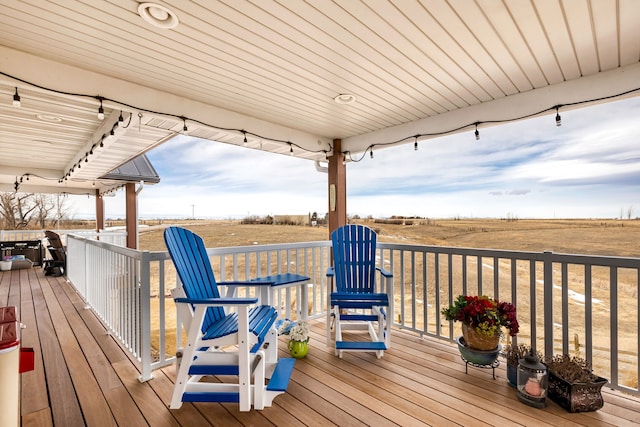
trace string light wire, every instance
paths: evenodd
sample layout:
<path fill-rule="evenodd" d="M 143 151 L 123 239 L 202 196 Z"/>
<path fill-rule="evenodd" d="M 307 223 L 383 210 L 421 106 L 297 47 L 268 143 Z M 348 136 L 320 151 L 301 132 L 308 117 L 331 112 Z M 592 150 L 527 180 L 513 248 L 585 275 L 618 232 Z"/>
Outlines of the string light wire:
<path fill-rule="evenodd" d="M 142 117 L 142 112 L 184 120 L 184 128 L 187 119 L 194 123 L 217 130 L 241 133 L 245 136 L 249 135 L 258 139 L 289 145 L 291 154 L 294 146 L 298 149 L 312 153 L 324 153 L 326 157 L 334 149 L 331 145 L 326 149 L 311 150 L 291 141 L 268 137 L 242 129 L 230 128 L 215 125 L 183 116 L 143 108 L 120 101 L 101 96 L 76 93 L 51 89 L 16 77 L 7 73 L 0 71 L 1 75 L 34 87 L 51 92 L 64 95 L 97 99 L 102 109 L 102 102 L 106 101 L 138 111 L 138 116 Z M 512 118 L 477 121 L 454 128 L 438 132 L 422 133 L 405 137 L 392 141 L 372 144 L 367 147 L 360 158 L 354 159 L 349 151 L 341 152 L 352 161 L 357 162 L 362 160 L 368 150 L 370 154 L 373 159 L 373 148 L 400 144 L 412 138 L 416 138 L 441 136 L 454 133 L 475 126 L 475 135 L 479 138 L 478 126 L 482 124 L 497 124 L 515 122 L 556 110 L 556 122 L 558 126 L 559 111 L 560 107 L 568 107 L 607 100 L 622 97 L 640 91 L 640 87 L 616 94 L 557 105 L 528 114 Z"/>

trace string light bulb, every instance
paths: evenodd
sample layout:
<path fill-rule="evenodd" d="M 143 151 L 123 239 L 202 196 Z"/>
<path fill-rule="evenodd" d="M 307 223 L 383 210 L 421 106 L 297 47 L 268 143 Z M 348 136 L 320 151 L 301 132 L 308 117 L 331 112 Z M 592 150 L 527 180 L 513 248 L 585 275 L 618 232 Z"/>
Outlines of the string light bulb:
<path fill-rule="evenodd" d="M 102 98 L 100 98 L 100 105 L 99 107 L 97 116 L 99 120 L 104 120 L 104 111 L 102 102 Z"/>
<path fill-rule="evenodd" d="M 475 139 L 478 140 L 480 139 L 480 136 L 478 128 L 478 123 L 475 123 Z"/>
<path fill-rule="evenodd" d="M 124 122 L 124 120 L 123 115 L 121 110 L 118 118 L 118 122 L 121 126 Z"/>
<path fill-rule="evenodd" d="M 556 116 L 555 118 L 556 126 L 558 126 L 558 127 L 562 125 L 561 121 L 561 117 L 559 113 L 559 106 L 556 106 Z"/>
<path fill-rule="evenodd" d="M 290 156 L 293 156 L 294 154 L 293 148 L 293 144 L 289 143 L 290 149 Z"/>
<path fill-rule="evenodd" d="M 182 120 L 183 118 L 183 132 L 186 134 L 188 132 L 188 128 L 186 124 L 186 119 L 183 115 Z"/>
<path fill-rule="evenodd" d="M 248 142 L 246 134 L 246 132 L 244 129 L 242 132 L 244 136 L 243 145 L 246 146 L 247 146 Z"/>
<path fill-rule="evenodd" d="M 374 157 L 373 151 L 373 147 L 371 147 L 370 152 L 370 158 L 373 159 Z"/>
<path fill-rule="evenodd" d="M 414 143 L 414 151 L 418 151 L 418 138 L 416 135 Z"/>
<path fill-rule="evenodd" d="M 13 101 L 12 103 L 13 107 L 19 108 L 21 105 L 21 99 L 19 94 L 18 93 L 18 89 L 19 88 L 15 87 L 15 93 L 13 96 Z"/>

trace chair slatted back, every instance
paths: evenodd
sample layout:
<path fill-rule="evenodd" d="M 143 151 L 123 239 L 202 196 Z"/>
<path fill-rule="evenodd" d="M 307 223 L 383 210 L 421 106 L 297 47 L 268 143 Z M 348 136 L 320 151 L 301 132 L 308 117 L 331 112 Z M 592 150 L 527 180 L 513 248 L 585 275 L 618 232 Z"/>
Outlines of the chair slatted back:
<path fill-rule="evenodd" d="M 51 255 L 54 261 L 58 261 L 66 263 L 66 253 L 59 234 L 49 230 L 46 230 L 44 233 L 49 243 L 48 248 Z"/>
<path fill-rule="evenodd" d="M 376 268 L 375 264 L 377 235 L 371 228 L 360 225 L 351 224 L 343 226 L 335 230 L 332 235 L 336 290 L 338 292 L 363 293 L 375 293 L 375 276 Z"/>
<path fill-rule="evenodd" d="M 187 229 L 172 226 L 165 229 L 164 236 L 165 242 L 183 286 L 186 297 L 196 299 L 219 298 L 220 294 L 218 288 L 204 243 L 201 237 Z M 209 307 L 202 326 L 203 333 L 216 321 L 225 317 L 225 313 L 223 307 Z"/>

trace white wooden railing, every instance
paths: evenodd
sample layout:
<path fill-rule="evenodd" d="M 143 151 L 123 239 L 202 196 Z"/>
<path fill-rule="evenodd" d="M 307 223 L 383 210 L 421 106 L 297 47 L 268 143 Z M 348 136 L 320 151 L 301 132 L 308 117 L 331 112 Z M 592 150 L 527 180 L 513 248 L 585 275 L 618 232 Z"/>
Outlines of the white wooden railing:
<path fill-rule="evenodd" d="M 526 252 L 378 243 L 379 264 L 394 273 L 395 313 L 394 326 L 419 334 L 454 342 L 458 325 L 444 321 L 439 311 L 460 294 L 485 294 L 516 304 L 521 325 L 518 340 L 535 346 L 547 355 L 562 353 L 578 354 L 593 362 L 597 374 L 609 378 L 611 387 L 640 396 L 637 384 L 640 349 L 638 311 L 639 306 L 640 258 L 630 258 Z M 69 256 L 68 277 L 125 348 L 141 363 L 141 380 L 152 379 L 152 371 L 173 362 L 175 348 L 181 346 L 182 336 L 175 318 L 175 307 L 167 292 L 178 284 L 167 252 L 144 252 L 131 250 L 77 236 L 69 236 L 68 247 Z M 308 311 L 311 318 L 323 316 L 326 311 L 327 282 L 325 274 L 330 258 L 330 241 L 208 249 L 217 280 L 246 280 L 258 276 L 289 272 L 311 276 Z M 292 317 L 295 290 L 287 289 L 277 296 L 276 303 L 284 316 Z"/>
<path fill-rule="evenodd" d="M 104 231 L 98 232 L 94 230 L 83 229 L 67 230 L 68 229 L 59 230 L 51 229 L 59 235 L 64 246 L 66 243 L 66 234 L 77 234 L 88 238 L 110 243 L 116 245 L 125 246 L 126 242 L 126 232 L 112 231 Z M 45 239 L 44 230 L 0 230 L 0 241 L 10 241 L 41 240 Z"/>

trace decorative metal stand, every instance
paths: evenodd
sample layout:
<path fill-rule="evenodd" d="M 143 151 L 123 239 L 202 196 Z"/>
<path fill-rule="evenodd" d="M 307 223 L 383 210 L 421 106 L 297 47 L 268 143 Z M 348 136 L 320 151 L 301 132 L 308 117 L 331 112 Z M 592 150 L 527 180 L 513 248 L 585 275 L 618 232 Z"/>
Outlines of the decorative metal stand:
<path fill-rule="evenodd" d="M 500 360 L 498 359 L 494 360 L 491 364 L 478 364 L 471 362 L 467 361 L 461 354 L 461 358 L 465 363 L 465 374 L 468 374 L 468 366 L 485 369 L 492 369 L 492 376 L 495 381 L 495 368 L 497 368 L 500 364 Z"/>
<path fill-rule="evenodd" d="M 468 366 L 470 366 L 485 369 L 492 369 L 492 376 L 495 380 L 495 368 L 499 366 L 500 362 L 498 356 L 502 348 L 500 344 L 493 350 L 477 350 L 469 347 L 461 335 L 457 340 L 457 343 L 461 354 L 461 358 L 465 363 L 465 373 L 468 373 Z"/>

